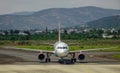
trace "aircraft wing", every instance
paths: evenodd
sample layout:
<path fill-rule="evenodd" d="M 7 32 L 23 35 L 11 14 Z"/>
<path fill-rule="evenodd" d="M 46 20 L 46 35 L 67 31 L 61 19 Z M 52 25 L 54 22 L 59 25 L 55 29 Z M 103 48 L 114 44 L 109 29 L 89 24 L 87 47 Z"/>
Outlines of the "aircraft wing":
<path fill-rule="evenodd" d="M 53 51 L 46 50 L 42 50 L 30 49 L 26 48 L 28 49 L 23 49 L 21 50 L 26 50 L 33 51 L 41 53 L 49 53 L 53 54 L 55 52 Z"/>
<path fill-rule="evenodd" d="M 49 53 L 53 54 L 54 52 L 54 51 L 42 50 L 37 50 L 41 53 Z"/>
<path fill-rule="evenodd" d="M 116 47 L 111 47 L 109 48 L 101 48 L 91 49 L 79 50 L 74 51 L 70 51 L 70 53 L 76 53 L 85 52 L 92 51 L 96 51 L 107 50 L 107 49 L 118 48 Z"/>
<path fill-rule="evenodd" d="M 40 50 L 27 48 L 20 48 L 8 46 L 3 47 L 7 49 L 8 48 L 10 48 L 16 50 L 21 50 L 34 52 L 46 53 L 50 53 L 53 54 L 54 52 L 55 51 L 44 50 Z"/>

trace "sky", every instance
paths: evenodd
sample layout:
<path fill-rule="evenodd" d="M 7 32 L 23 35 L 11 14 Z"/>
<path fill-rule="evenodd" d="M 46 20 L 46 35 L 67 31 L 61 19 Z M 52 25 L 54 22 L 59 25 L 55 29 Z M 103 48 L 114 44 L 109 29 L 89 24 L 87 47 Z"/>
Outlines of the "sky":
<path fill-rule="evenodd" d="M 120 0 L 0 0 L 0 15 L 3 14 L 7 14 L 16 12 L 31 11 L 39 11 L 44 9 L 53 8 L 69 8 L 80 7 L 89 6 L 93 6 L 105 8 L 114 9 L 119 9 L 120 11 Z"/>

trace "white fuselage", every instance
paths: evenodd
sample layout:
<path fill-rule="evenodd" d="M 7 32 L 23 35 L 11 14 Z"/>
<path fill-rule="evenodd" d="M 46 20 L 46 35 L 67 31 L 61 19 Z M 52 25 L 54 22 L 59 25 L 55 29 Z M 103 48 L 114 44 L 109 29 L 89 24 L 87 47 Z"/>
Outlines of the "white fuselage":
<path fill-rule="evenodd" d="M 69 48 L 67 44 L 63 42 L 59 41 L 61 42 L 56 42 L 54 45 L 54 50 L 55 56 L 62 58 L 66 57 L 67 56 L 69 52 Z"/>

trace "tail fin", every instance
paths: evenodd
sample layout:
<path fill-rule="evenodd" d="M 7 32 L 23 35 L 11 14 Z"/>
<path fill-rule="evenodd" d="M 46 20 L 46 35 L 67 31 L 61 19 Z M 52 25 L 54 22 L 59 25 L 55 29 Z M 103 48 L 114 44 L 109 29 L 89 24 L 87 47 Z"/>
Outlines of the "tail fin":
<path fill-rule="evenodd" d="M 60 29 L 60 22 L 59 24 L 58 35 L 58 42 L 62 41 L 61 40 Z"/>

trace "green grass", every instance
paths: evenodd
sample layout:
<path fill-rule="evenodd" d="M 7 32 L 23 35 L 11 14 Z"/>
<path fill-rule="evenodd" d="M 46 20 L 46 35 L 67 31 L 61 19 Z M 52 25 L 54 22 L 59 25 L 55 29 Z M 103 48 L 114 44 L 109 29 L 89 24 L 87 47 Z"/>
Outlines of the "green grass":
<path fill-rule="evenodd" d="M 71 51 L 78 50 L 90 49 L 101 48 L 105 48 L 116 47 L 116 48 L 104 50 L 105 51 L 120 51 L 120 39 L 83 39 L 79 40 L 64 40 L 62 41 L 68 44 Z M 5 41 L 0 41 L 0 45 L 3 46 L 15 46 L 19 48 L 27 48 L 31 49 L 46 50 L 54 50 L 53 46 L 48 46 L 50 45 L 44 43 L 48 43 L 53 44 L 58 40 L 35 40 L 37 41 L 33 40 L 29 40 L 25 41 L 26 40 L 20 41 L 13 41 L 3 40 Z M 71 44 L 72 43 L 74 44 Z"/>
<path fill-rule="evenodd" d="M 68 43 L 66 44 L 74 43 L 79 46 L 117 46 L 115 45 L 120 46 L 120 39 L 116 40 L 118 39 L 113 40 L 115 39 L 88 39 L 90 40 L 84 39 L 80 39 L 82 40 L 64 40 L 62 41 Z M 53 44 L 58 40 L 35 40 L 37 41 L 33 40 L 29 40 L 17 41 L 13 41 L 3 40 L 1 41 L 0 39 L 0 45 L 27 45 L 28 46 L 35 45 L 39 46 L 40 45 L 46 45 L 43 43 L 49 43 Z"/>
<path fill-rule="evenodd" d="M 69 46 L 71 52 L 72 51 L 79 50 L 92 49 L 105 48 L 110 48 L 114 46 Z M 17 46 L 15 47 L 21 48 L 30 49 L 43 50 L 47 50 L 51 51 L 54 50 L 53 46 L 47 46 L 43 45 L 45 46 Z M 101 51 L 107 51 L 105 52 L 110 51 L 120 51 L 120 47 L 117 47 L 115 48 L 103 50 Z"/>
<path fill-rule="evenodd" d="M 117 55 L 113 55 L 114 58 L 120 59 L 120 54 L 115 54 Z"/>

